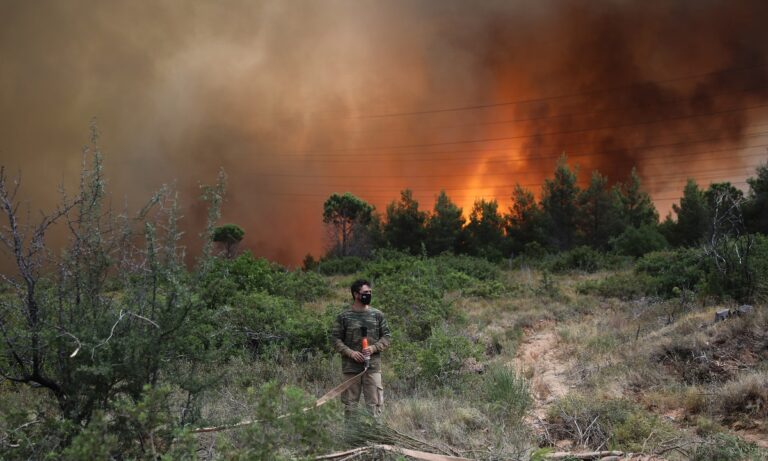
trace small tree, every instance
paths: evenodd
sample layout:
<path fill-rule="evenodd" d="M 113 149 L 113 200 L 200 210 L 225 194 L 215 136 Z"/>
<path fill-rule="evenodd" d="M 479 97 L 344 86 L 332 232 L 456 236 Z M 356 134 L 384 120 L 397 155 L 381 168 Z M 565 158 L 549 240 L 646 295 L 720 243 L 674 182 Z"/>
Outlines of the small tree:
<path fill-rule="evenodd" d="M 50 392 L 57 402 L 61 417 L 71 423 L 70 427 L 77 431 L 90 422 L 95 412 L 113 410 L 120 400 L 140 401 L 147 390 L 159 386 L 161 377 L 187 393 L 182 419 L 188 421 L 196 396 L 204 387 L 200 382 L 202 373 L 197 365 L 208 357 L 210 349 L 205 346 L 206 337 L 196 327 L 210 316 L 203 316 L 195 277 L 203 275 L 207 264 L 201 264 L 199 274 L 190 276 L 184 268 L 183 249 L 179 246 L 178 211 L 175 193 L 166 187 L 157 192 L 136 216 L 116 215 L 105 204 L 106 195 L 101 160 L 94 129 L 91 147 L 85 150 L 79 193 L 73 198 L 64 197 L 60 205 L 51 213 L 42 216 L 38 224 L 22 222 L 17 195 L 20 181 L 11 182 L 0 167 L 0 208 L 8 225 L 0 229 L 0 243 L 14 256 L 16 273 L 0 274 L 13 295 L 0 297 L 0 375 L 5 379 Z M 57 224 L 70 237 L 66 249 L 59 254 L 46 245 L 47 232 Z M 133 442 L 132 435 L 117 434 L 129 447 Z M 71 433 L 62 439 L 71 441 Z"/>
<path fill-rule="evenodd" d="M 512 198 L 513 204 L 509 209 L 509 214 L 505 216 L 506 226 L 506 232 L 510 249 L 517 253 L 521 253 L 528 244 L 535 242 L 542 244 L 546 243 L 543 234 L 543 217 L 541 209 L 535 199 L 534 194 L 530 191 L 517 184 L 513 192 Z"/>
<path fill-rule="evenodd" d="M 485 257 L 489 259 L 496 260 L 503 257 L 502 250 L 502 246 L 504 235 L 504 221 L 501 215 L 498 211 L 498 204 L 496 200 L 485 201 L 485 199 L 475 200 L 466 229 L 468 236 L 470 253 L 474 255 Z"/>
<path fill-rule="evenodd" d="M 547 234 L 550 238 L 554 247 L 560 250 L 567 250 L 573 247 L 575 240 L 575 233 L 578 210 L 577 198 L 580 192 L 577 182 L 577 176 L 575 171 L 569 168 L 565 155 L 562 155 L 556 167 L 553 179 L 546 179 L 543 188 L 541 200 L 541 207 L 546 219 Z"/>
<path fill-rule="evenodd" d="M 235 224 L 225 224 L 214 229 L 212 238 L 214 242 L 220 243 L 225 246 L 225 253 L 227 258 L 230 259 L 234 257 L 238 245 L 243 239 L 245 232 L 241 227 Z"/>
<path fill-rule="evenodd" d="M 341 195 L 334 193 L 324 202 L 323 217 L 323 222 L 328 225 L 331 233 L 332 242 L 330 253 L 341 257 L 352 255 L 353 251 L 366 237 L 366 227 L 371 221 L 374 208 L 363 200 L 348 192 Z"/>
<path fill-rule="evenodd" d="M 638 228 L 645 226 L 654 226 L 658 224 L 658 213 L 650 197 L 646 192 L 642 190 L 640 178 L 635 168 L 633 168 L 628 182 L 617 186 L 621 207 L 621 213 L 625 226 L 631 226 Z"/>
<path fill-rule="evenodd" d="M 589 186 L 579 194 L 578 199 L 579 212 L 577 221 L 580 237 L 584 243 L 596 249 L 605 250 L 608 245 L 609 239 L 621 232 L 623 226 L 620 219 L 619 197 L 615 190 L 609 190 L 607 186 L 607 178 L 594 171 L 591 178 Z"/>
<path fill-rule="evenodd" d="M 464 228 L 465 219 L 462 214 L 462 209 L 452 202 L 445 192 L 442 190 L 436 200 L 433 211 L 426 223 L 426 246 L 427 250 L 430 255 L 437 255 L 446 251 L 452 251 L 457 252 L 457 246 L 461 237 L 463 226 Z"/>
<path fill-rule="evenodd" d="M 709 208 L 703 192 L 699 188 L 697 184 L 693 179 L 689 179 L 686 184 L 679 204 L 673 204 L 673 210 L 677 216 L 677 221 L 672 225 L 668 223 L 672 220 L 668 219 L 662 228 L 670 234 L 664 235 L 670 243 L 677 246 L 692 246 L 701 243 L 706 236 L 710 225 Z"/>
<path fill-rule="evenodd" d="M 749 187 L 749 191 L 744 211 L 746 224 L 749 231 L 754 233 L 757 232 L 768 235 L 768 163 L 760 166 L 756 169 L 757 176 L 747 180 Z"/>
<path fill-rule="evenodd" d="M 425 239 L 425 226 L 427 214 L 419 209 L 418 201 L 414 199 L 411 191 L 406 189 L 401 192 L 401 197 L 399 202 L 392 202 L 387 206 L 386 217 L 386 222 L 384 225 L 384 235 L 388 244 L 394 248 L 406 251 L 412 254 L 419 254 Z"/>

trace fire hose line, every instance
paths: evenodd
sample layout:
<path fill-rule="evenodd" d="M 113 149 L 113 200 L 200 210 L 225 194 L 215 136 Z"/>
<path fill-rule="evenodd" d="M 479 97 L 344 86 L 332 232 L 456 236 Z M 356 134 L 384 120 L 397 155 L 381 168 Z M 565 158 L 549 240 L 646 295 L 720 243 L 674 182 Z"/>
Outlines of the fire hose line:
<path fill-rule="evenodd" d="M 338 385 L 322 396 L 315 402 L 314 406 L 304 408 L 302 411 L 306 412 L 310 410 L 321 406 L 340 395 L 358 379 L 364 374 L 366 373 L 368 368 L 366 367 L 362 372 L 347 380 Z M 198 428 L 189 432 L 196 433 L 217 432 L 232 429 L 249 425 L 259 422 L 259 420 L 245 420 L 235 423 L 226 425 Z M 280 419 L 290 416 L 290 414 L 285 414 L 277 417 Z"/>
<path fill-rule="evenodd" d="M 468 458 L 443 455 L 398 447 L 390 445 L 378 444 L 368 447 L 364 447 L 344 452 L 326 455 L 315 458 L 317 460 L 338 460 L 347 456 L 352 455 L 360 454 L 370 450 L 383 450 L 408 456 L 415 459 L 426 461 L 476 461 Z M 321 406 L 340 395 L 357 380 L 367 372 L 368 368 L 367 365 L 362 372 L 336 386 L 317 400 L 313 406 L 305 408 L 301 411 L 306 412 L 310 410 Z M 236 423 L 226 425 L 198 428 L 189 432 L 194 433 L 201 433 L 216 432 L 233 429 L 250 425 L 259 422 L 259 420 L 244 420 Z M 284 418 L 290 416 L 290 414 L 278 415 L 278 419 Z"/>

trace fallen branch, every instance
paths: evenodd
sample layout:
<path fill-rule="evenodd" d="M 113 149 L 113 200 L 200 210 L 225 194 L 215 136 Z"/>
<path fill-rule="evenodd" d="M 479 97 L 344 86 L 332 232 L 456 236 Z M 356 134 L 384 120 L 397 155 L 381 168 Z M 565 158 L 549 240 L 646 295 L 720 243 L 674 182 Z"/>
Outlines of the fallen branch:
<path fill-rule="evenodd" d="M 568 452 L 556 452 L 545 455 L 545 459 L 559 460 L 564 459 L 594 460 L 609 456 L 623 456 L 626 454 L 621 451 L 595 451 L 593 452 L 574 453 Z"/>

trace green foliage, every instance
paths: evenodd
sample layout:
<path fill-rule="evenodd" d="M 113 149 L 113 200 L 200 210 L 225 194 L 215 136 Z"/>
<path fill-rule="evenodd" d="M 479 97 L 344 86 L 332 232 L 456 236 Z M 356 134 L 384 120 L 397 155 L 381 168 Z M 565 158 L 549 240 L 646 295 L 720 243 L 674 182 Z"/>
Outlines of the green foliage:
<path fill-rule="evenodd" d="M 669 245 L 664 237 L 657 229 L 656 225 L 644 225 L 638 228 L 633 226 L 626 227 L 620 235 L 611 240 L 611 245 L 616 252 L 620 254 L 637 258 L 651 252 L 664 250 Z"/>
<path fill-rule="evenodd" d="M 466 256 L 461 256 L 443 255 L 433 259 L 434 263 L 448 272 L 451 270 L 459 272 L 478 280 L 483 281 L 495 281 L 500 279 L 501 273 L 499 266 L 490 262 L 485 259 Z"/>
<path fill-rule="evenodd" d="M 242 334 L 243 339 L 256 353 L 263 353 L 278 348 L 284 351 L 328 350 L 328 330 L 331 320 L 328 314 L 321 315 L 303 308 L 296 301 L 283 297 L 270 295 L 259 291 L 238 294 L 233 301 L 233 306 L 227 311 L 225 319 L 230 328 Z"/>
<path fill-rule="evenodd" d="M 637 261 L 636 272 L 652 277 L 649 290 L 663 297 L 669 298 L 675 296 L 675 289 L 695 292 L 700 290 L 707 275 L 707 262 L 701 250 L 681 248 L 680 249 L 649 253 Z"/>
<path fill-rule="evenodd" d="M 747 229 L 751 232 L 768 235 L 768 163 L 759 166 L 756 170 L 757 175 L 748 179 L 749 191 L 744 212 Z"/>
<path fill-rule="evenodd" d="M 352 256 L 347 257 L 323 259 L 316 267 L 317 272 L 324 275 L 350 275 L 361 271 L 365 264 L 361 258 Z"/>
<path fill-rule="evenodd" d="M 593 248 L 605 250 L 608 246 L 609 239 L 619 233 L 623 226 L 621 219 L 621 213 L 619 197 L 615 190 L 609 190 L 607 178 L 595 171 L 592 175 L 589 186 L 578 194 L 577 200 L 579 212 L 576 221 L 578 227 L 579 237 L 583 244 L 588 245 Z"/>
<path fill-rule="evenodd" d="M 692 461 L 713 461 L 732 460 L 755 461 L 765 460 L 768 455 L 768 450 L 760 449 L 757 445 L 745 441 L 735 436 L 724 434 L 717 434 L 712 437 L 696 448 L 691 457 Z"/>
<path fill-rule="evenodd" d="M 235 248 L 242 240 L 245 233 L 242 228 L 235 224 L 226 224 L 219 227 L 214 228 L 212 238 L 213 242 L 218 242 L 224 244 L 226 249 L 226 255 L 230 258 L 234 256 Z"/>
<path fill-rule="evenodd" d="M 235 224 L 225 224 L 214 229 L 212 240 L 216 242 L 229 243 L 236 243 L 241 241 L 245 233 L 241 227 Z"/>
<path fill-rule="evenodd" d="M 387 242 L 392 248 L 412 254 L 419 254 L 425 241 L 426 234 L 425 227 L 427 217 L 427 213 L 420 211 L 418 202 L 413 198 L 412 191 L 406 189 L 401 192 L 400 202 L 392 202 L 387 206 L 386 213 L 386 222 L 384 225 L 384 235 Z"/>
<path fill-rule="evenodd" d="M 581 294 L 591 294 L 609 298 L 617 298 L 623 300 L 637 299 L 648 294 L 653 287 L 653 278 L 647 274 L 632 272 L 614 273 L 603 279 L 595 280 L 588 280 L 580 283 L 577 287 L 577 292 Z"/>
<path fill-rule="evenodd" d="M 576 224 L 578 212 L 577 198 L 580 192 L 577 182 L 576 172 L 568 167 L 565 155 L 563 155 L 558 162 L 555 170 L 553 179 L 546 179 L 542 189 L 541 206 L 545 219 L 546 233 L 549 237 L 552 246 L 560 250 L 568 250 L 574 245 Z"/>
<path fill-rule="evenodd" d="M 203 280 L 203 298 L 209 307 L 214 309 L 231 303 L 234 296 L 239 292 L 249 293 L 259 291 L 303 302 L 315 300 L 329 292 L 327 284 L 320 274 L 314 272 L 290 271 L 275 263 L 270 262 L 263 258 L 256 258 L 248 251 L 231 260 L 218 258 L 213 262 L 212 267 Z"/>
<path fill-rule="evenodd" d="M 303 409 L 314 406 L 314 399 L 299 388 L 288 386 L 282 387 L 272 380 L 257 388 L 249 388 L 246 403 L 255 422 L 238 431 L 234 439 L 224 443 L 220 448 L 223 459 L 240 460 L 292 460 L 321 454 L 327 451 L 331 446 L 333 428 L 339 427 L 341 422 L 334 419 L 328 405 L 307 411 Z"/>
<path fill-rule="evenodd" d="M 469 254 L 486 258 L 493 261 L 497 261 L 503 258 L 502 247 L 504 235 L 504 221 L 501 215 L 498 211 L 498 204 L 496 200 L 487 201 L 484 199 L 476 200 L 470 214 L 470 218 L 466 228 Z"/>
<path fill-rule="evenodd" d="M 673 204 L 673 210 L 677 216 L 677 221 L 673 224 L 666 225 L 662 228 L 668 232 L 665 236 L 670 243 L 675 246 L 691 246 L 700 243 L 705 237 L 710 227 L 710 213 L 706 198 L 694 180 L 689 179 L 684 189 L 680 204 Z"/>
<path fill-rule="evenodd" d="M 587 246 L 580 246 L 571 250 L 559 253 L 550 257 L 546 265 L 552 272 L 559 273 L 575 270 L 590 273 L 595 272 L 599 270 L 618 267 L 624 263 L 624 259 L 608 254 L 602 253 Z"/>
<path fill-rule="evenodd" d="M 649 195 L 641 189 L 641 183 L 640 178 L 635 168 L 633 167 L 628 183 L 617 186 L 621 207 L 621 211 L 622 219 L 627 227 L 641 228 L 645 226 L 656 226 L 658 223 L 658 213 Z"/>
<path fill-rule="evenodd" d="M 706 287 L 709 293 L 723 297 L 728 297 L 742 303 L 747 303 L 762 300 L 768 297 L 768 250 L 768 237 L 756 233 L 756 235 L 744 235 L 722 239 L 713 245 L 706 248 L 709 265 Z"/>
<path fill-rule="evenodd" d="M 509 214 L 505 216 L 506 222 L 506 231 L 509 249 L 515 253 L 524 253 L 527 246 L 533 244 L 540 245 L 540 242 L 544 242 L 544 224 L 542 212 L 532 192 L 516 184 L 512 197 L 513 204 L 509 210 Z"/>
<path fill-rule="evenodd" d="M 428 254 L 433 255 L 437 255 L 446 252 L 457 252 L 460 248 L 461 241 L 463 237 L 463 230 L 465 219 L 462 214 L 462 209 L 453 203 L 448 197 L 445 191 L 441 191 L 435 202 L 433 212 L 428 218 L 426 222 L 425 229 L 426 236 L 425 243 Z"/>
<path fill-rule="evenodd" d="M 503 420 L 512 423 L 518 423 L 532 405 L 533 401 L 527 380 L 512 369 L 497 366 L 491 369 L 485 376 L 483 388 L 483 396 L 493 412 Z"/>
<path fill-rule="evenodd" d="M 374 209 L 370 204 L 348 192 L 341 195 L 334 193 L 325 201 L 323 209 L 323 222 L 329 225 L 333 236 L 333 246 L 330 253 L 342 257 L 361 254 L 367 252 L 367 227 L 371 222 Z"/>
<path fill-rule="evenodd" d="M 109 414 L 102 411 L 97 411 L 86 427 L 75 436 L 70 444 L 61 454 L 62 459 L 76 461 L 98 459 L 110 459 L 118 457 L 133 459 L 195 460 L 196 442 L 192 436 L 177 427 L 170 406 L 170 388 L 166 386 L 154 388 L 147 385 L 138 400 L 129 399 L 124 397 L 115 402 L 115 406 Z"/>
<path fill-rule="evenodd" d="M 482 351 L 481 347 L 473 342 L 457 329 L 443 326 L 439 328 L 433 328 L 430 336 L 416 355 L 416 359 L 420 372 L 420 376 L 429 382 L 445 384 L 455 379 L 465 361 L 470 358 L 480 359 Z"/>

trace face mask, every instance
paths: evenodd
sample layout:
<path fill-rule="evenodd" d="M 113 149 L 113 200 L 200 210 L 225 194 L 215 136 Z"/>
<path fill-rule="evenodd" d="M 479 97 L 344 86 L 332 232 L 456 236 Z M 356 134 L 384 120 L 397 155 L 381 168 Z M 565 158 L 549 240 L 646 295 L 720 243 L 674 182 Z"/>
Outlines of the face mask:
<path fill-rule="evenodd" d="M 371 303 L 372 295 L 369 293 L 364 293 L 360 294 L 360 302 L 364 305 L 368 305 Z"/>

